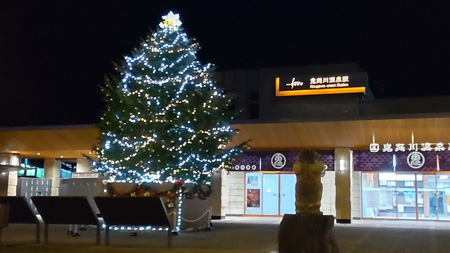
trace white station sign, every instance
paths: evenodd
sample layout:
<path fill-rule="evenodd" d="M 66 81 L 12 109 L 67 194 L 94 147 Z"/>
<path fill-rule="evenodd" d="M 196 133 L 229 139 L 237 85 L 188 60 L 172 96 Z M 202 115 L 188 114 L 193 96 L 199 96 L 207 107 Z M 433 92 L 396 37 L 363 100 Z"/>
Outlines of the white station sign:
<path fill-rule="evenodd" d="M 428 142 L 424 142 L 426 143 L 420 143 L 420 147 L 418 143 L 408 143 L 410 144 L 398 143 L 393 144 L 391 143 L 384 143 L 382 147 L 377 143 L 370 143 L 369 148 L 370 152 L 380 152 L 378 151 L 387 152 L 394 152 L 417 151 L 441 151 L 450 150 L 450 143 L 447 144 L 447 147 L 446 146 L 443 142 L 435 143 L 435 144 Z"/>

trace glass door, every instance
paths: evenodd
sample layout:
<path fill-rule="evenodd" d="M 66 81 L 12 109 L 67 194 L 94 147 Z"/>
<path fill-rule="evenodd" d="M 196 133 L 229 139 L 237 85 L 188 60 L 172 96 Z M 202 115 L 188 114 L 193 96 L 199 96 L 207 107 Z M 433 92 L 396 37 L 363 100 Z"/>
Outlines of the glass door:
<path fill-rule="evenodd" d="M 387 173 L 362 173 L 363 214 L 363 218 L 385 218 L 392 219 L 397 217 L 396 214 L 397 207 L 396 202 L 396 174 L 391 172 Z"/>
<path fill-rule="evenodd" d="M 417 201 L 416 194 L 416 174 L 396 174 L 396 182 L 397 186 L 396 188 L 397 210 L 397 219 L 417 219 L 417 209 L 416 205 Z M 423 175 L 417 175 L 421 177 Z"/>
<path fill-rule="evenodd" d="M 438 216 L 437 215 L 437 202 L 436 179 L 436 175 L 417 175 L 417 204 L 418 218 L 428 220 L 437 220 Z"/>
<path fill-rule="evenodd" d="M 294 174 L 281 174 L 280 177 L 280 215 L 289 214 L 295 214 L 295 193 L 296 175 Z"/>
<path fill-rule="evenodd" d="M 262 173 L 246 173 L 246 182 L 245 197 L 246 201 L 245 208 L 245 214 L 248 215 L 261 215 L 262 211 L 261 195 L 262 179 Z"/>
<path fill-rule="evenodd" d="M 295 190 L 296 178 L 295 174 L 291 174 L 285 173 L 281 174 L 256 172 L 247 172 L 245 175 L 245 215 L 274 215 L 295 214 Z"/>
<path fill-rule="evenodd" d="M 362 202 L 363 218 L 386 218 L 430 220 L 443 220 L 450 221 L 450 173 L 441 172 L 436 174 L 432 173 L 421 174 L 403 173 L 362 173 Z"/>
<path fill-rule="evenodd" d="M 265 215 L 278 215 L 279 213 L 279 175 L 277 174 L 263 174 L 263 191 L 262 196 L 263 210 L 262 214 Z"/>
<path fill-rule="evenodd" d="M 440 220 L 450 220 L 450 179 L 449 174 L 444 174 L 439 173 L 441 174 L 437 174 L 437 188 L 436 205 L 436 209 L 439 221 Z"/>

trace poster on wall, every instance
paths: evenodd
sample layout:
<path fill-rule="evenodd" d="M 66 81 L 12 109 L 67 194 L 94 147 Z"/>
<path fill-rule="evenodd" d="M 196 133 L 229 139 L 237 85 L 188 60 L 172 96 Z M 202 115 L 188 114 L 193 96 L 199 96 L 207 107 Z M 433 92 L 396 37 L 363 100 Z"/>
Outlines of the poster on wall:
<path fill-rule="evenodd" d="M 260 207 L 260 189 L 248 189 L 247 192 L 247 207 Z"/>
<path fill-rule="evenodd" d="M 257 187 L 258 185 L 258 176 L 254 175 L 256 176 L 248 176 L 247 179 L 247 186 L 253 186 Z"/>
<path fill-rule="evenodd" d="M 258 172 L 246 172 L 245 183 L 245 210 L 245 215 L 261 215 L 262 208 L 261 201 L 261 197 L 262 190 L 261 192 L 262 182 L 262 173 Z"/>

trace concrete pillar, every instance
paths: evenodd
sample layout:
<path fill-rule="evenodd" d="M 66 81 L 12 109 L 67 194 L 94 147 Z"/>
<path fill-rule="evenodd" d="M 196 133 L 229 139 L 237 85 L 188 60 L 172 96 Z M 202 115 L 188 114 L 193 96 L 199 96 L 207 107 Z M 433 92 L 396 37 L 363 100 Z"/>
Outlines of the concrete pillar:
<path fill-rule="evenodd" d="M 8 186 L 8 172 L 0 172 L 0 196 L 7 196 Z"/>
<path fill-rule="evenodd" d="M 49 158 L 44 160 L 45 178 L 50 179 L 52 179 L 52 188 L 51 195 L 54 196 L 59 196 L 60 176 L 61 161 L 54 159 L 49 159 Z"/>
<path fill-rule="evenodd" d="M 18 176 L 18 172 L 16 171 L 12 171 L 8 173 L 8 189 L 7 196 L 17 196 L 17 192 Z"/>
<path fill-rule="evenodd" d="M 11 172 L 6 173 L 8 172 L 1 173 L 0 188 L 2 189 L 0 195 L 5 196 L 16 196 L 17 190 L 18 175 L 17 171 L 9 171 Z M 16 154 L 2 153 L 4 154 L 0 154 L 0 164 L 4 165 L 19 166 L 20 166 L 20 154 Z"/>
<path fill-rule="evenodd" d="M 19 166 L 20 164 L 20 156 L 19 154 L 15 154 L 3 153 L 4 154 L 0 154 L 0 164 L 5 165 Z"/>
<path fill-rule="evenodd" d="M 222 204 L 222 182 L 223 180 L 222 171 L 218 171 L 220 172 L 215 172 L 212 176 L 212 180 L 211 189 L 212 191 L 210 196 L 209 199 L 212 209 L 212 217 L 215 219 L 220 219 L 225 217 L 225 211 Z"/>
<path fill-rule="evenodd" d="M 83 157 L 81 158 L 77 158 L 76 170 L 77 174 L 79 172 L 91 172 L 91 169 L 89 161 L 85 158 Z"/>
<path fill-rule="evenodd" d="M 351 186 L 352 168 L 353 170 L 352 161 L 352 151 L 348 148 L 335 148 L 335 175 L 336 195 L 336 199 L 335 203 L 336 207 L 336 221 L 339 223 L 351 223 Z"/>
<path fill-rule="evenodd" d="M 227 211 L 227 208 L 229 208 L 229 191 L 228 186 L 229 188 L 228 180 L 228 176 L 227 176 L 229 172 L 225 170 L 222 170 L 221 173 L 221 215 L 221 219 L 224 219 L 226 215 Z"/>

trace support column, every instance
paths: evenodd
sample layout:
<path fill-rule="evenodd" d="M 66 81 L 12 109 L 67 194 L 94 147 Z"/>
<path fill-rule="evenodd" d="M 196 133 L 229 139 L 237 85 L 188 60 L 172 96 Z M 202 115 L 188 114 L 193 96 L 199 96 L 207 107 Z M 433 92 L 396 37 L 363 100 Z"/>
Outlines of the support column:
<path fill-rule="evenodd" d="M 60 174 L 61 162 L 58 160 L 49 158 L 44 160 L 45 178 L 50 179 L 52 179 L 52 187 L 51 196 L 58 196 L 59 194 L 60 178 Z"/>
<path fill-rule="evenodd" d="M 227 181 L 228 177 L 227 174 L 229 173 L 225 170 L 222 170 L 221 173 L 221 219 L 225 219 L 226 214 L 229 207 L 229 188 L 228 190 L 229 185 L 228 180 Z"/>
<path fill-rule="evenodd" d="M 76 171 L 77 173 L 82 172 L 91 172 L 91 169 L 89 161 L 85 158 L 83 157 L 81 158 L 77 158 Z"/>
<path fill-rule="evenodd" d="M 222 187 L 224 178 L 223 177 L 223 171 L 217 171 L 219 172 L 215 172 L 212 176 L 212 191 L 209 199 L 212 209 L 212 218 L 214 219 L 218 219 L 225 218 L 225 212 L 224 207 L 222 203 Z"/>
<path fill-rule="evenodd" d="M 0 196 L 7 196 L 8 186 L 8 172 L 0 172 Z M 0 228 L 1 230 L 1 226 Z"/>
<path fill-rule="evenodd" d="M 7 196 L 17 196 L 17 192 L 18 176 L 18 172 L 16 171 L 12 171 L 8 173 L 8 185 Z"/>
<path fill-rule="evenodd" d="M 17 187 L 18 175 L 17 171 L 11 171 L 9 172 L 5 172 L 1 173 L 2 181 L 1 183 L 0 181 L 0 195 L 5 196 L 16 196 L 17 192 Z M 20 166 L 20 154 L 15 154 L 3 153 L 5 154 L 0 154 L 0 164 L 4 165 L 19 166 Z"/>
<path fill-rule="evenodd" d="M 336 221 L 339 223 L 351 223 L 351 186 L 352 168 L 353 170 L 352 161 L 352 151 L 348 148 L 335 148 L 335 175 L 336 195 L 336 199 L 335 203 L 336 207 Z"/>

